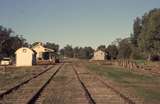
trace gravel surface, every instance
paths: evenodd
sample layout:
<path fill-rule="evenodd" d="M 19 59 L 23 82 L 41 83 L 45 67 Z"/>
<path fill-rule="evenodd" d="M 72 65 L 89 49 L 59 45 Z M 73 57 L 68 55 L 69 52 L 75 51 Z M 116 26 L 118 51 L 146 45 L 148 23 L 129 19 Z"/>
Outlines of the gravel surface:
<path fill-rule="evenodd" d="M 42 93 L 37 104 L 68 104 L 88 104 L 88 100 L 87 99 L 84 91 L 81 85 L 78 81 L 73 70 L 72 66 L 69 64 L 65 64 L 64 66 L 57 74 L 53 79 L 49 85 L 45 89 Z"/>

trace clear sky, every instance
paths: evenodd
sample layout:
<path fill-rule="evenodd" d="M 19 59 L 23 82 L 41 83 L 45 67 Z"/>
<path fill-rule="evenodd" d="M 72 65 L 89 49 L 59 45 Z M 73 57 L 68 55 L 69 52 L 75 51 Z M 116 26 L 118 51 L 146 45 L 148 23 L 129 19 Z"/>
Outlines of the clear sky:
<path fill-rule="evenodd" d="M 0 24 L 6 27 L 12 28 L 14 30 L 19 34 L 23 35 L 26 38 L 28 42 L 32 43 L 35 41 L 42 41 L 44 42 L 48 41 L 57 43 L 61 45 L 61 47 L 67 44 L 70 44 L 74 46 L 91 46 L 95 48 L 97 46 L 103 44 L 107 45 L 117 38 L 121 38 L 128 37 L 132 31 L 132 27 L 133 21 L 137 16 L 142 16 L 146 12 L 154 8 L 160 8 L 160 0 L 0 0 Z"/>

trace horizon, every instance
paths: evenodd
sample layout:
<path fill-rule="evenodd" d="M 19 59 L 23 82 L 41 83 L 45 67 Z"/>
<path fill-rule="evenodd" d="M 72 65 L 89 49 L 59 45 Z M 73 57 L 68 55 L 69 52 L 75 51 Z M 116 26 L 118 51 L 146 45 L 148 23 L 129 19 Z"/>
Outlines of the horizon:
<path fill-rule="evenodd" d="M 53 42 L 60 45 L 61 48 L 68 44 L 73 46 L 73 47 L 77 46 L 81 47 L 88 46 L 95 48 L 100 45 L 108 45 L 112 42 L 117 38 L 122 38 L 129 37 L 132 32 L 133 22 L 137 16 L 141 17 L 145 13 L 155 8 L 159 8 L 160 1 L 156 0 L 151 1 L 141 0 L 125 0 L 123 1 L 111 0 L 66 0 L 68 1 L 62 0 L 32 0 L 16 0 L 12 1 L 8 0 L 0 1 L 0 5 L 1 9 L 0 8 L 1 15 L 0 17 L 1 23 L 4 27 L 11 28 L 18 34 L 23 36 L 30 44 L 37 41 L 46 42 Z"/>

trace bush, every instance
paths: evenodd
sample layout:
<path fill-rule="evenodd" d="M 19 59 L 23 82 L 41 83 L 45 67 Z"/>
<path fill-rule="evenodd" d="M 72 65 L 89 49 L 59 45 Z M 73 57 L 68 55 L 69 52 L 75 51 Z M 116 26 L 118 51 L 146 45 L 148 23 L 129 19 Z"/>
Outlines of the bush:
<path fill-rule="evenodd" d="M 145 59 L 145 55 L 141 52 L 139 48 L 135 47 L 132 48 L 131 58 L 133 59 L 140 60 L 138 59 L 143 60 Z"/>
<path fill-rule="evenodd" d="M 151 61 L 160 61 L 160 56 L 158 55 L 152 55 L 151 57 Z"/>

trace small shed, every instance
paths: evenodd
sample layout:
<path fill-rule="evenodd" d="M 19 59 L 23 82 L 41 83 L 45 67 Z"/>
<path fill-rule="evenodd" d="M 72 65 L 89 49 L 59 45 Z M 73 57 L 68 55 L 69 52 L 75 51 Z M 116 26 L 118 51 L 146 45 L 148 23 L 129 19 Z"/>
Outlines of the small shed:
<path fill-rule="evenodd" d="M 36 60 L 36 53 L 32 50 L 28 48 L 24 47 L 21 47 L 23 48 L 20 48 L 15 52 L 16 56 L 16 66 L 33 66 L 31 65 L 35 64 Z"/>
<path fill-rule="evenodd" d="M 105 52 L 101 50 L 98 50 L 94 52 L 94 55 L 92 59 L 90 60 L 105 60 L 106 56 L 106 53 Z"/>

